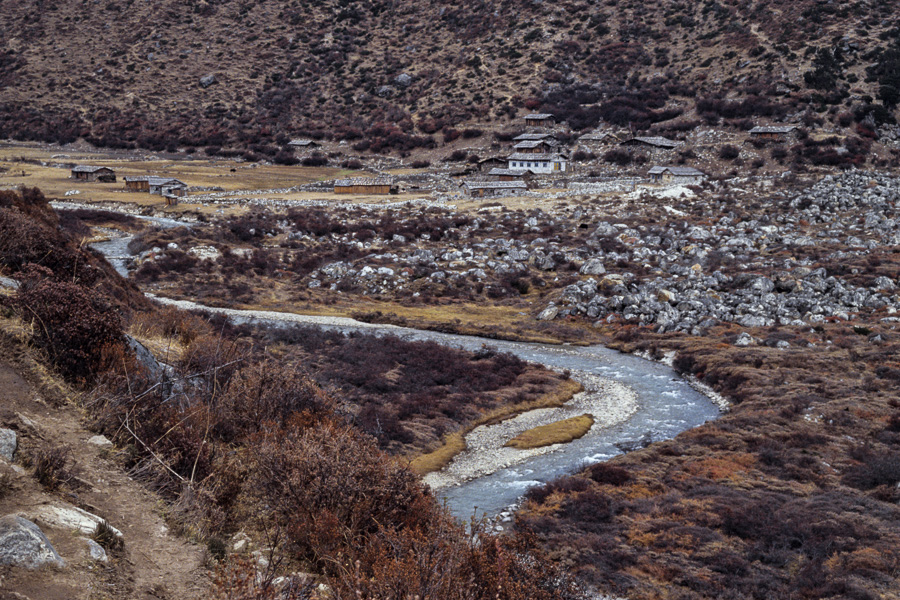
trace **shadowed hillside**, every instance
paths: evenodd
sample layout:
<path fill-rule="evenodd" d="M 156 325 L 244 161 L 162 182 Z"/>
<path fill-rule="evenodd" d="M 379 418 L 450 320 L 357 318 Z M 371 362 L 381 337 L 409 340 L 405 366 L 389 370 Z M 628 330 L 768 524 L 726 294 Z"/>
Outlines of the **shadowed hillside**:
<path fill-rule="evenodd" d="M 273 156 L 291 135 L 327 136 L 356 143 L 362 149 L 408 151 L 442 142 L 438 133 L 462 125 L 501 123 L 527 110 L 549 110 L 559 115 L 575 130 L 594 126 L 600 121 L 641 129 L 706 122 L 745 126 L 739 119 L 795 117 L 808 109 L 833 120 L 892 121 L 900 90 L 899 30 L 892 22 L 894 4 L 885 0 L 823 4 L 814 0 L 791 2 L 656 2 L 576 0 L 560 4 L 505 0 L 460 3 L 443 0 L 333 0 L 277 2 L 223 0 L 140 3 L 113 0 L 90 3 L 61 0 L 4 1 L 0 3 L 0 100 L 0 136 L 67 142 L 82 137 L 101 146 L 161 149 L 234 146 Z"/>

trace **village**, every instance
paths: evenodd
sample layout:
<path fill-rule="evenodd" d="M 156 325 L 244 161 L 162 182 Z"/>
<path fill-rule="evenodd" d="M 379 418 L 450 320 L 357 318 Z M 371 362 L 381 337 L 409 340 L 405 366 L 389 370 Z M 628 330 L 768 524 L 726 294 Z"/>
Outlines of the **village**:
<path fill-rule="evenodd" d="M 458 150 L 438 164 L 385 157 L 358 157 L 352 176 L 321 180 L 303 185 L 291 186 L 291 190 L 341 195 L 374 196 L 405 194 L 428 194 L 444 198 L 473 199 L 526 197 L 543 194 L 631 192 L 635 189 L 702 185 L 711 175 L 706 165 L 715 161 L 697 154 L 685 140 L 674 140 L 658 135 L 636 136 L 627 132 L 599 129 L 576 137 L 558 125 L 553 114 L 531 113 L 521 119 L 521 132 L 501 144 L 493 142 L 484 157 L 474 151 Z M 125 175 L 122 191 L 147 193 L 160 196 L 167 207 L 183 202 L 225 202 L 237 193 L 212 189 L 160 173 Z M 785 143 L 796 143 L 802 128 L 795 124 L 754 126 L 739 143 L 758 150 Z M 327 161 L 326 155 L 337 156 L 343 142 L 331 143 L 307 139 L 295 139 L 286 144 L 302 164 Z M 112 185 L 118 181 L 114 166 L 78 164 L 71 167 L 71 180 Z M 730 144 L 720 144 L 713 158 L 735 159 L 741 150 Z M 614 168 L 596 169 L 600 156 Z M 758 168 L 761 160 L 757 158 L 752 165 Z M 463 165 L 452 159 L 462 158 Z"/>

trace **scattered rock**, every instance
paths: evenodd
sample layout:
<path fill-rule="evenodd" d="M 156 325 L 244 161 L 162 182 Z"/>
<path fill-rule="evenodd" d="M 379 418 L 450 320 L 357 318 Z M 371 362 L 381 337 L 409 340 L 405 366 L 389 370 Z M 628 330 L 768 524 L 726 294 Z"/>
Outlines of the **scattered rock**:
<path fill-rule="evenodd" d="M 108 447 L 113 445 L 109 439 L 102 435 L 96 435 L 88 439 L 88 443 L 101 447 Z"/>
<path fill-rule="evenodd" d="M 61 566 L 66 564 L 56 551 L 51 543 L 38 526 L 32 522 L 17 515 L 8 515 L 0 518 L 0 565 L 6 565 L 19 566 L 32 569 L 48 564 Z"/>
<path fill-rule="evenodd" d="M 218 81 L 215 75 L 210 74 L 200 78 L 199 83 L 201 87 L 205 89 L 217 83 Z"/>
<path fill-rule="evenodd" d="M 104 548 L 94 540 L 89 538 L 81 538 L 87 543 L 90 558 L 95 561 L 104 562 L 108 562 L 108 557 Z"/>

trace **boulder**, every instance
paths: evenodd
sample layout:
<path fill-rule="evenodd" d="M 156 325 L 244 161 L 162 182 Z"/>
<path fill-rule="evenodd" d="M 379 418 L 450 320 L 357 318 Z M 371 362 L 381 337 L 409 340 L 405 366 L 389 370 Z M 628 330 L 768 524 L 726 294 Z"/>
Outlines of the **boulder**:
<path fill-rule="evenodd" d="M 547 321 L 552 320 L 558 316 L 559 312 L 559 308 L 556 306 L 550 306 L 545 309 L 538 315 L 537 319 Z"/>
<path fill-rule="evenodd" d="M 208 75 L 201 77 L 199 81 L 200 86 L 205 89 L 217 83 L 217 78 L 212 74 L 208 74 Z"/>
<path fill-rule="evenodd" d="M 734 344 L 735 346 L 744 347 L 751 345 L 754 343 L 752 336 L 745 332 L 742 332 L 737 338 Z"/>
<path fill-rule="evenodd" d="M 28 520 L 16 515 L 8 515 L 0 519 L 0 565 L 8 565 L 25 567 L 31 569 L 37 568 L 48 564 L 61 566 L 66 564 L 56 551 L 49 540 L 37 525 Z"/>
<path fill-rule="evenodd" d="M 580 274 L 585 275 L 602 275 L 606 273 L 604 265 L 601 259 L 593 258 L 586 261 L 579 270 Z"/>
<path fill-rule="evenodd" d="M 668 303 L 672 303 L 675 299 L 675 293 L 669 290 L 661 289 L 657 293 L 657 298 L 659 302 Z"/>
<path fill-rule="evenodd" d="M 0 458 L 2 458 L 9 462 L 12 462 L 17 446 L 17 435 L 12 429 L 0 429 Z"/>

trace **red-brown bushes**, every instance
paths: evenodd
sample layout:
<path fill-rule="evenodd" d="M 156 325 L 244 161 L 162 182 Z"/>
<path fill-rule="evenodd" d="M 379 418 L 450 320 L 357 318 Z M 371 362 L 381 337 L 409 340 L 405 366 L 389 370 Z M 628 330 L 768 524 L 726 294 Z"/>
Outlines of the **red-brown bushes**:
<path fill-rule="evenodd" d="M 432 501 L 415 475 L 383 456 L 369 439 L 363 437 L 344 425 L 324 421 L 313 427 L 303 427 L 299 424 L 268 428 L 253 443 L 254 467 L 251 471 L 249 492 L 260 503 L 269 505 L 276 519 L 288 529 L 295 552 L 328 572 L 335 567 L 325 559 L 363 542 L 364 538 L 384 528 L 419 527 L 428 517 Z"/>
<path fill-rule="evenodd" d="M 64 376 L 74 381 L 87 381 L 106 368 L 111 357 L 121 357 L 124 353 L 123 335 L 121 322 L 104 297 L 96 291 L 65 281 L 55 281 L 46 277 L 35 276 L 25 281 L 17 292 L 15 303 L 24 319 L 33 325 L 35 343 L 47 352 L 51 360 Z"/>

